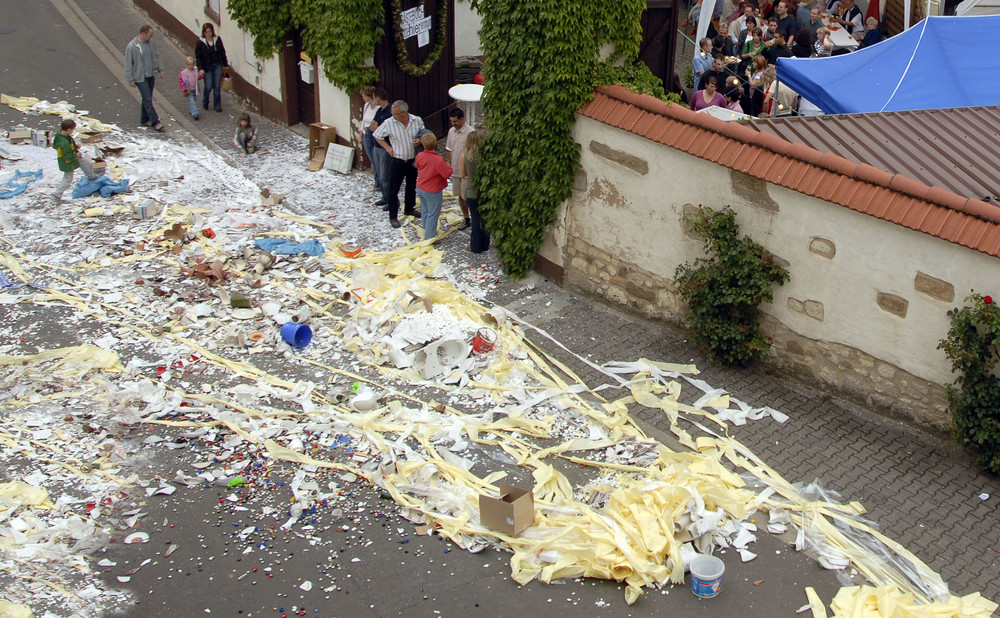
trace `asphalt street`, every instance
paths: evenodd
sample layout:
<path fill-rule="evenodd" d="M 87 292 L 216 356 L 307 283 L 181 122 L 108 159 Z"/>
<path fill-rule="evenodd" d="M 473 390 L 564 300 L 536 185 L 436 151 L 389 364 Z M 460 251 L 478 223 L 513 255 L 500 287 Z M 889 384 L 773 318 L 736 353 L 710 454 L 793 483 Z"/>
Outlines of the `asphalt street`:
<path fill-rule="evenodd" d="M 812 555 L 794 551 L 786 537 L 760 534 L 752 548 L 758 558 L 745 563 L 732 551 L 722 554 L 726 565 L 723 593 L 713 599 L 697 599 L 684 584 L 647 592 L 635 605 L 625 606 L 623 584 L 575 577 L 548 585 L 535 581 L 521 587 L 510 578 L 510 554 L 492 547 L 472 554 L 439 535 L 420 536 L 385 491 L 361 479 L 345 480 L 337 472 L 319 473 L 319 483 L 336 485 L 336 498 L 307 515 L 307 526 L 281 527 L 298 466 L 280 463 L 266 469 L 257 459 L 245 468 L 248 481 L 259 464 L 261 476 L 245 489 L 208 484 L 182 488 L 167 498 L 134 491 L 114 505 L 119 513 L 142 510 L 149 543 L 125 545 L 118 538 L 96 557 L 116 564 L 103 572 L 103 586 L 132 593 L 120 602 L 105 604 L 107 615 L 135 616 L 252 615 L 489 615 L 648 616 L 669 613 L 686 616 L 791 616 L 807 602 L 803 589 L 811 585 L 827 602 L 850 577 L 821 567 Z M 529 284 L 500 278 L 486 289 L 486 299 L 547 331 L 561 346 L 539 335 L 535 342 L 592 386 L 608 379 L 589 364 L 642 359 L 698 364 L 702 379 L 755 406 L 771 406 L 792 417 L 784 425 L 765 419 L 732 429 L 731 433 L 790 481 L 813 481 L 867 507 L 867 517 L 938 572 L 958 595 L 979 591 L 992 600 L 999 598 L 1000 530 L 997 514 L 1000 482 L 974 467 L 968 454 L 940 437 L 880 416 L 860 402 L 849 402 L 771 372 L 765 364 L 742 371 L 711 365 L 678 327 L 640 318 L 534 276 Z M 0 31 L 0 92 L 69 103 L 150 142 L 207 149 L 253 180 L 256 168 L 228 147 L 241 102 L 227 93 L 222 114 L 207 112 L 197 124 L 189 118 L 176 91 L 176 75 L 186 54 L 159 30 L 156 37 L 168 76 L 158 87 L 157 106 L 168 127 L 163 135 L 139 127 L 136 92 L 122 83 L 121 51 L 146 18 L 122 0 L 0 2 L 0 10 L 7 18 Z M 108 333 L 110 326 L 97 322 L 77 329 L 68 309 L 50 304 L 2 304 L 0 316 L 20 336 L 22 353 L 83 343 Z M 128 468 L 145 478 L 172 479 L 177 470 L 203 461 L 207 451 L 145 447 L 154 429 L 136 425 L 115 429 L 117 439 L 131 455 Z M 633 415 L 647 434 L 673 447 L 677 442 L 662 411 L 633 408 Z M 262 143 L 273 151 L 299 144 L 302 127 L 289 129 L 257 118 Z M 460 268 L 477 269 L 478 259 L 462 251 L 467 237 L 457 231 L 438 243 Z M 312 366 L 264 359 L 261 366 L 291 380 L 309 375 Z M 0 107 L 0 125 L 55 123 L 55 116 L 28 116 L 5 106 Z M 367 194 L 356 215 L 386 226 Z M 212 388 L 219 376 L 191 371 L 191 389 Z M 348 179 L 361 195 L 370 179 L 361 172 Z M 530 474 L 511 465 L 512 480 L 530 484 Z M 561 470 L 572 479 L 582 473 L 563 461 Z M 66 221 L 80 215 L 64 205 Z M 43 608 L 61 616 L 57 602 Z"/>

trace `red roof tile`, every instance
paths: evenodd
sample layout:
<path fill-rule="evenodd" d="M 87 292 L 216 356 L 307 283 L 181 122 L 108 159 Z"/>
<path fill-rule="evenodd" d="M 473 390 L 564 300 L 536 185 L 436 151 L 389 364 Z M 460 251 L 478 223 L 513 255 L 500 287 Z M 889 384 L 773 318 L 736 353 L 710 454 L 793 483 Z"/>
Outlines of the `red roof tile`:
<path fill-rule="evenodd" d="M 616 86 L 598 88 L 594 97 L 579 113 L 594 120 L 622 129 L 695 156 L 793 190 L 969 247 L 1000 258 L 1000 207 L 977 199 L 960 196 L 945 188 L 930 185 L 903 174 L 894 174 L 865 162 L 855 163 L 837 154 L 822 153 L 800 142 L 791 142 L 773 133 L 761 132 L 738 123 L 731 123 Z"/>

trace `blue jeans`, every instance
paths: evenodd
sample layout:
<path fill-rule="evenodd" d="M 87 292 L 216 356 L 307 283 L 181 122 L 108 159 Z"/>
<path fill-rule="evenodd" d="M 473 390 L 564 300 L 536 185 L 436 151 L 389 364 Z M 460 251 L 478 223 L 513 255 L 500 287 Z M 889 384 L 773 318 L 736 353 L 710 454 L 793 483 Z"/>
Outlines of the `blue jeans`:
<path fill-rule="evenodd" d="M 374 186 L 377 188 L 381 188 L 380 181 L 380 170 L 375 160 L 374 152 L 376 149 L 375 140 L 370 129 L 366 129 L 363 134 L 363 147 L 365 153 L 372 165 L 374 177 Z"/>
<path fill-rule="evenodd" d="M 208 109 L 210 92 L 214 91 L 213 102 L 213 106 L 216 111 L 221 111 L 221 82 L 223 70 L 222 65 L 217 65 L 205 70 L 203 89 L 203 105 L 204 109 Z"/>
<path fill-rule="evenodd" d="M 388 203 L 389 187 L 389 181 L 391 177 L 391 159 L 386 150 L 376 145 L 373 149 L 373 166 L 379 179 L 379 185 L 382 192 L 382 197 L 384 201 Z"/>
<path fill-rule="evenodd" d="M 416 192 L 420 199 L 421 205 L 421 215 L 422 225 L 424 232 L 424 241 L 433 238 L 437 235 L 437 226 L 442 204 L 443 196 L 442 192 L 430 192 L 422 190 L 418 188 Z"/>
<path fill-rule="evenodd" d="M 190 115 L 194 118 L 199 118 L 199 113 L 196 102 L 196 95 L 193 91 L 189 91 L 192 93 L 186 97 L 189 103 L 189 111 Z"/>
<path fill-rule="evenodd" d="M 153 106 L 152 96 L 155 85 L 155 76 L 150 76 L 143 81 L 137 82 L 136 85 L 141 95 L 141 103 L 140 124 L 148 124 L 154 127 L 160 123 L 157 113 Z"/>

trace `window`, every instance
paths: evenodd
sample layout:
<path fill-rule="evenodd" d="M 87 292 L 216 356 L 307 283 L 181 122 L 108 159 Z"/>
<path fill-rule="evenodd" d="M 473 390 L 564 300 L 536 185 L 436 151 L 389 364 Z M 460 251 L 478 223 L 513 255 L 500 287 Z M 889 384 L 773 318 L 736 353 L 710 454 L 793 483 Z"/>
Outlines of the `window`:
<path fill-rule="evenodd" d="M 216 24 L 220 24 L 220 0 L 205 0 L 205 14 L 211 18 Z"/>

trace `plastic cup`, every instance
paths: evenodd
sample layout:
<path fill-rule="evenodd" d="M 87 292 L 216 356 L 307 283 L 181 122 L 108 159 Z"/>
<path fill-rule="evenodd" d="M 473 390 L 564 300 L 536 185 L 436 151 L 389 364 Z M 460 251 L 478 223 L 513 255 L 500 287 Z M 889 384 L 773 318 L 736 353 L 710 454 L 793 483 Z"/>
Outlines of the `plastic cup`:
<path fill-rule="evenodd" d="M 312 336 L 312 332 L 309 326 L 304 324 L 293 322 L 287 322 L 281 327 L 280 332 L 282 339 L 292 346 L 299 348 L 303 348 L 307 346 L 311 340 Z"/>
<path fill-rule="evenodd" d="M 711 598 L 719 594 L 721 586 L 721 581 L 725 568 L 723 561 L 716 557 L 708 555 L 704 555 L 696 558 L 690 563 L 691 585 L 692 592 L 700 598 Z"/>

